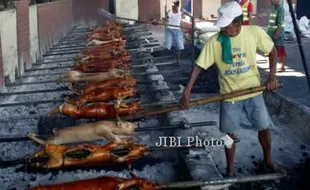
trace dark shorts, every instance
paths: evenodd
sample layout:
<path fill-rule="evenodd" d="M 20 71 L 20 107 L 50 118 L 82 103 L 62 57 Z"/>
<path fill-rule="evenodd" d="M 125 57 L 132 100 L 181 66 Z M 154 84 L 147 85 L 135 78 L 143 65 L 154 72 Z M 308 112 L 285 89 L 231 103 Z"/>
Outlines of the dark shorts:
<path fill-rule="evenodd" d="M 220 103 L 220 131 L 223 133 L 228 133 L 237 134 L 238 130 L 240 127 L 241 117 L 244 112 L 252 125 L 252 128 L 257 131 L 261 131 L 270 128 L 274 126 L 269 114 L 262 94 L 248 99 L 234 102 L 226 102 L 224 101 Z"/>
<path fill-rule="evenodd" d="M 286 57 L 286 53 L 285 48 L 284 46 L 275 46 L 277 50 L 277 54 L 278 58 Z"/>

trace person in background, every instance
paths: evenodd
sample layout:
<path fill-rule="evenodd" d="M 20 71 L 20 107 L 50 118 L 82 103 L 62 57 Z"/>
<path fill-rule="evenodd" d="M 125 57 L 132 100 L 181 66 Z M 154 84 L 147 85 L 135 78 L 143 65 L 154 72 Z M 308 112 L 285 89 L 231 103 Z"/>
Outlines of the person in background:
<path fill-rule="evenodd" d="M 184 50 L 184 42 L 183 33 L 180 27 L 181 25 L 182 18 L 182 14 L 184 14 L 191 17 L 192 16 L 183 9 L 180 9 L 180 3 L 179 1 L 175 1 L 172 6 L 172 10 L 167 12 L 166 15 L 167 24 L 170 25 L 175 25 L 173 26 L 167 26 L 167 33 L 165 41 L 166 41 L 166 49 L 171 50 L 173 44 L 175 45 L 176 53 L 176 61 L 178 65 L 181 55 L 181 51 Z M 158 21 L 154 21 L 153 24 L 156 25 L 158 24 Z"/>
<path fill-rule="evenodd" d="M 281 63 L 281 67 L 280 71 L 283 72 L 285 71 L 286 59 L 286 53 L 284 45 L 284 36 L 285 32 L 284 30 L 285 14 L 285 10 L 281 3 L 281 0 L 271 0 L 271 3 L 273 6 L 269 19 L 269 22 L 267 30 L 270 37 L 272 38 L 277 50 L 278 59 L 279 59 Z"/>
<path fill-rule="evenodd" d="M 237 0 L 239 4 L 242 8 L 243 18 L 243 25 L 250 25 L 252 20 L 253 13 L 254 7 L 253 2 L 252 4 L 251 0 Z"/>
<path fill-rule="evenodd" d="M 190 109 L 189 103 L 191 90 L 201 70 L 207 70 L 215 63 L 218 69 L 220 89 L 220 94 L 230 93 L 241 90 L 261 86 L 261 80 L 256 60 L 256 54 L 258 50 L 269 55 L 269 61 L 270 69 L 266 84 L 268 90 L 275 90 L 279 88 L 279 84 L 276 78 L 276 51 L 273 41 L 265 31 L 258 26 L 253 25 L 247 26 L 243 26 L 243 16 L 241 7 L 237 2 L 233 1 L 221 6 L 218 10 L 220 16 L 214 24 L 222 30 L 210 38 L 205 44 L 199 56 L 193 69 L 187 85 L 180 101 L 180 109 Z M 274 126 L 266 106 L 262 92 L 258 92 L 229 99 L 220 102 L 220 131 L 228 135 L 236 141 L 239 141 L 238 134 L 243 111 L 244 111 L 252 125 L 252 129 L 257 131 L 259 141 L 263 150 L 265 170 L 273 172 L 284 171 L 273 162 L 272 156 L 271 137 L 270 129 Z M 226 177 L 230 177 L 234 176 L 234 159 L 236 148 L 235 142 L 231 148 L 225 148 L 227 167 Z"/>

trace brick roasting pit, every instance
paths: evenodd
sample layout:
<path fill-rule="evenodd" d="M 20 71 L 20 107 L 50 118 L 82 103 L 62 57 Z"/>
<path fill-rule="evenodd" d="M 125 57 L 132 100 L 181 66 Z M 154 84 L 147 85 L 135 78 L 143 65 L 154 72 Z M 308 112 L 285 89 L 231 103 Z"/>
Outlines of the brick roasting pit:
<path fill-rule="evenodd" d="M 85 119 L 75 120 L 69 117 L 61 116 L 47 116 L 47 113 L 60 104 L 64 102 L 63 98 L 70 95 L 65 82 L 57 84 L 55 80 L 61 75 L 69 71 L 74 64 L 74 59 L 85 46 L 89 29 L 84 26 L 78 26 L 73 28 L 71 32 L 54 46 L 23 75 L 18 77 L 17 81 L 8 85 L 8 91 L 0 95 L 0 132 L 1 136 L 0 141 L 2 147 L 0 151 L 0 187 L 4 190 L 21 190 L 40 185 L 53 184 L 92 178 L 107 175 L 130 178 L 130 175 L 124 164 L 118 165 L 105 165 L 99 167 L 52 171 L 25 171 L 23 164 L 16 165 L 7 161 L 26 158 L 42 147 L 26 137 L 30 131 L 41 135 L 50 135 L 54 127 L 61 128 L 95 121 Z M 152 111 L 157 108 L 165 107 L 169 103 L 175 103 L 179 101 L 182 92 L 190 74 L 191 66 L 187 52 L 189 48 L 186 48 L 179 67 L 175 62 L 174 56 L 163 48 L 152 32 L 141 25 L 132 25 L 124 24 L 125 28 L 129 51 L 133 61 L 133 74 L 141 82 L 136 90 L 140 92 L 140 101 L 147 105 L 144 109 Z M 221 179 L 225 167 L 222 147 L 210 147 L 206 149 L 202 148 L 188 149 L 170 149 L 166 151 L 153 151 L 150 156 L 144 157 L 133 163 L 133 171 L 137 176 L 162 183 L 183 181 Z M 207 139 L 213 138 L 218 139 L 225 136 L 218 131 L 218 117 L 219 107 L 217 102 L 206 105 L 198 106 L 192 109 L 184 111 L 177 111 L 137 120 L 141 129 L 147 129 L 148 127 L 179 126 L 180 128 L 173 130 L 154 130 L 135 133 L 134 138 L 136 143 L 154 146 L 161 136 L 176 136 L 184 138 L 196 136 Z M 203 98 L 215 95 L 218 91 L 217 74 L 216 68 L 213 67 L 200 75 L 193 90 L 192 98 Z M 272 183 L 247 183 L 245 189 L 283 188 L 289 183 L 285 182 L 280 185 Z M 246 176 L 254 173 L 249 165 L 235 164 L 245 172 L 238 172 Z M 188 123 L 198 123 L 199 127 L 181 128 Z M 230 185 L 219 185 L 212 189 L 223 189 Z M 94 141 L 95 144 L 106 144 L 107 140 Z M 297 142 L 306 144 L 307 140 L 302 139 Z M 243 146 L 248 150 L 252 148 Z M 303 152 L 309 152 L 307 148 Z M 248 154 L 254 154 L 252 150 Z M 243 162 L 253 161 L 249 159 Z M 248 132 L 243 133 L 253 135 Z"/>
<path fill-rule="evenodd" d="M 89 120 L 75 120 L 68 117 L 56 116 L 45 116 L 49 111 L 57 105 L 61 103 L 62 98 L 68 93 L 64 90 L 65 84 L 56 84 L 53 80 L 57 79 L 59 75 L 69 71 L 74 62 L 73 59 L 84 46 L 88 29 L 84 27 L 73 28 L 70 34 L 63 39 L 48 52 L 29 70 L 14 83 L 8 85 L 8 92 L 2 95 L 0 100 L 3 104 L 0 106 L 1 136 L 6 138 L 17 137 L 26 137 L 29 132 L 39 133 L 39 135 L 50 135 L 53 128 L 60 128 L 90 122 Z M 96 177 L 104 175 L 112 175 L 124 177 L 130 177 L 128 171 L 123 166 L 110 166 L 95 168 L 84 168 L 76 170 L 68 170 L 49 172 L 24 172 L 23 165 L 11 166 L 3 166 L 3 163 L 0 169 L 0 179 L 1 189 L 15 189 L 19 190 L 39 185 L 60 183 L 64 182 Z M 189 175 L 183 165 L 177 150 L 154 152 L 148 157 L 134 163 L 134 172 L 137 176 L 162 182 L 171 182 L 180 180 L 189 179 Z M 144 38 L 148 38 L 153 45 L 148 46 L 157 48 L 156 40 L 151 37 L 149 32 L 140 27 L 130 27 L 136 31 L 138 31 L 128 36 L 130 40 L 131 55 L 135 65 L 146 65 L 152 58 L 148 48 L 142 53 L 139 47 L 147 47 Z M 9 142 L 1 142 L 2 149 L 0 154 L 1 161 L 7 161 L 16 159 L 25 158 L 34 153 L 41 146 L 32 141 L 26 140 L 27 141 Z M 146 144 L 153 146 L 159 136 L 171 135 L 171 130 L 160 130 L 148 132 L 140 132 L 135 135 L 135 141 L 141 144 Z M 147 127 L 158 126 L 162 124 L 164 119 L 159 117 L 153 117 L 138 122 L 141 127 Z M 141 95 L 141 102 L 151 102 L 156 100 L 156 95 L 153 93 L 146 93 Z M 143 92 L 152 91 L 154 87 L 150 84 L 140 85 L 138 90 Z M 135 73 L 147 72 L 147 66 L 142 66 L 134 69 Z M 148 81 L 153 79 L 148 74 L 137 76 L 138 79 Z M 159 57 L 153 60 L 155 64 L 165 59 L 166 63 L 171 58 L 166 56 L 162 59 Z M 94 143 L 99 144 L 105 144 L 107 140 L 103 140 Z M 19 94 L 14 92 L 27 92 Z M 156 88 L 162 88 L 159 84 Z M 13 103 L 23 102 L 20 104 Z"/>

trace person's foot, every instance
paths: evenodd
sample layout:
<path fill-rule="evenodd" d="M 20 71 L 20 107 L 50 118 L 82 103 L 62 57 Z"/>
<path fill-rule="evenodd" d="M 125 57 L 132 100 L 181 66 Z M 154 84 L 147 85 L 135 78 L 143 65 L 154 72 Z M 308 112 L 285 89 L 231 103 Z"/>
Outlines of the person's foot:
<path fill-rule="evenodd" d="M 285 72 L 285 70 L 286 72 L 285 67 L 281 67 L 281 68 L 279 72 Z"/>
<path fill-rule="evenodd" d="M 285 172 L 285 169 L 281 167 L 276 164 L 275 164 L 271 161 L 267 162 L 266 160 L 264 163 L 264 170 L 269 173 L 281 173 Z"/>
<path fill-rule="evenodd" d="M 227 172 L 225 176 L 223 177 L 228 178 L 235 177 L 234 173 L 232 172 Z"/>

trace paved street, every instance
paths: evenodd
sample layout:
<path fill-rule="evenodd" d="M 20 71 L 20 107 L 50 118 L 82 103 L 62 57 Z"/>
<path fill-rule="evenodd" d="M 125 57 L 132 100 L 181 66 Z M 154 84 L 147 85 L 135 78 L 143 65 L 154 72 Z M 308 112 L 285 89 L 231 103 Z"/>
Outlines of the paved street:
<path fill-rule="evenodd" d="M 298 45 L 296 40 L 296 42 L 292 42 L 286 43 L 287 61 L 286 72 L 281 73 L 277 73 L 278 80 L 284 83 L 285 87 L 279 90 L 278 89 L 278 93 L 282 95 L 291 101 L 296 102 L 302 105 L 307 106 L 310 110 L 310 100 L 309 102 L 310 94 L 310 90 L 308 86 L 302 61 Z M 302 38 L 302 43 L 308 64 L 307 64 L 310 68 L 309 60 L 310 62 L 310 52 L 309 54 L 310 46 L 310 40 Z M 263 70 L 269 71 L 269 67 L 268 63 L 260 63 L 259 66 Z M 260 55 L 257 60 L 264 60 Z M 263 77 L 266 72 L 262 71 Z M 281 64 L 278 64 L 278 68 L 280 68 Z"/>

